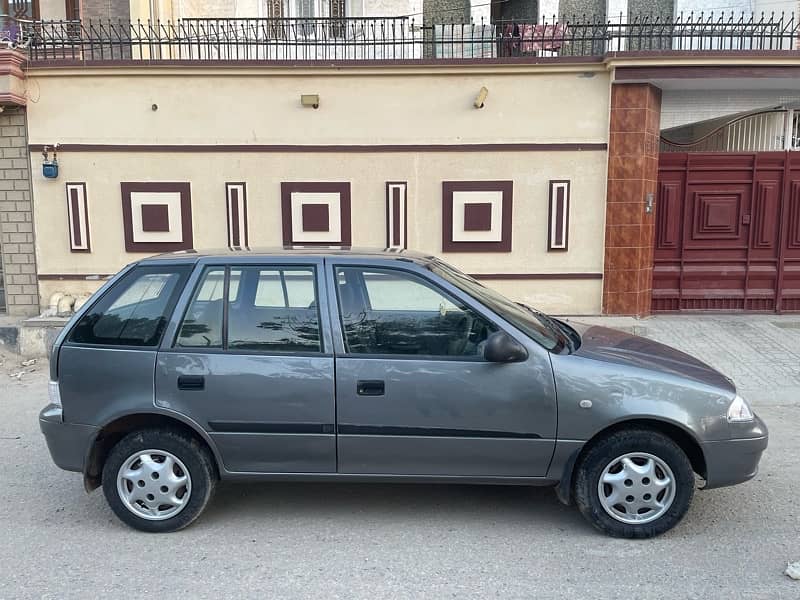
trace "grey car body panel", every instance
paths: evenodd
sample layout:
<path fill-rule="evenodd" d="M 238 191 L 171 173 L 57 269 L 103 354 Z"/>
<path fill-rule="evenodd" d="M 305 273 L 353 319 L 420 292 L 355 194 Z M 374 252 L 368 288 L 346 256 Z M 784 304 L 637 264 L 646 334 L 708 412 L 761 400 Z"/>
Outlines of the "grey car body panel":
<path fill-rule="evenodd" d="M 107 424 L 122 415 L 137 411 L 152 412 L 154 395 L 153 376 L 157 354 L 156 350 L 77 346 L 67 343 L 60 348 L 58 377 L 65 422 L 99 426 Z"/>
<path fill-rule="evenodd" d="M 339 472 L 354 474 L 372 473 L 479 476 L 545 476 L 553 453 L 557 423 L 555 390 L 549 356 L 545 350 L 469 296 L 414 262 L 366 260 L 362 257 L 334 256 L 326 260 L 331 320 L 336 358 L 336 381 Z M 382 267 L 423 276 L 439 288 L 508 332 L 528 349 L 528 359 L 522 363 L 498 364 L 478 359 L 448 360 L 421 357 L 349 355 L 345 350 L 335 291 L 334 273 L 337 266 Z M 357 395 L 357 381 L 384 381 L 386 393 L 376 396 Z"/>
<path fill-rule="evenodd" d="M 655 419 L 678 426 L 702 441 L 730 439 L 730 432 L 726 416 L 727 409 L 735 395 L 735 389 L 726 378 L 703 363 L 671 348 L 644 338 L 605 328 L 575 326 L 582 335 L 581 347 L 572 355 L 552 355 L 552 360 L 559 401 L 559 439 L 587 441 L 600 431 L 620 421 L 638 419 Z M 581 401 L 591 401 L 591 408 L 582 408 Z M 683 368 L 689 374 L 685 378 L 678 374 Z"/>
<path fill-rule="evenodd" d="M 336 364 L 339 471 L 343 473 L 394 473 L 398 474 L 544 476 L 553 453 L 556 425 L 555 398 L 549 364 L 537 368 L 534 359 L 514 364 L 496 364 L 479 361 L 463 361 L 339 358 Z M 357 395 L 356 390 L 358 380 L 380 380 L 385 382 L 385 394 L 378 396 Z"/>
<path fill-rule="evenodd" d="M 41 412 L 40 422 L 57 465 L 80 470 L 99 430 L 125 414 L 161 414 L 188 424 L 213 449 L 222 477 L 237 479 L 329 479 L 554 484 L 567 477 L 584 442 L 612 424 L 632 419 L 660 420 L 682 428 L 701 444 L 708 468 L 707 487 L 728 485 L 752 478 L 767 441 L 767 429 L 759 419 L 752 423 L 728 425 L 725 412 L 736 391 L 729 380 L 700 361 L 660 344 L 613 330 L 570 324 L 582 335 L 582 346 L 573 354 L 551 354 L 471 297 L 425 268 L 431 258 L 409 252 L 307 250 L 297 251 L 186 253 L 148 258 L 137 264 L 196 264 L 172 314 L 159 349 L 98 348 L 65 343 L 66 335 L 86 310 L 131 267 L 118 274 L 76 314 L 55 342 L 50 376 L 60 382 L 64 414 L 50 406 Z M 486 317 L 527 347 L 529 360 L 515 364 L 399 358 L 347 356 L 344 351 L 332 267 L 337 264 L 398 268 L 417 272 Z M 285 264 L 316 264 L 324 353 L 315 356 L 234 354 L 227 352 L 174 351 L 171 346 L 187 303 L 204 265 Z M 386 381 L 386 395 L 366 397 L 355 394 L 355 383 L 362 378 Z M 177 391 L 177 374 L 205 374 L 205 391 Z M 591 408 L 580 408 L 581 400 L 592 400 Z"/>
<path fill-rule="evenodd" d="M 707 465 L 708 474 L 704 488 L 709 489 L 737 484 L 750 479 L 756 475 L 761 456 L 768 444 L 766 428 L 760 419 L 756 418 L 757 427 L 763 432 L 761 436 L 749 438 L 739 438 L 719 441 L 705 442 L 702 446 Z"/>
<path fill-rule="evenodd" d="M 51 404 L 41 410 L 39 419 L 40 429 L 45 437 L 49 452 L 57 466 L 68 471 L 82 472 L 87 451 L 100 429 L 94 426 L 63 422 L 62 410 L 58 407 Z"/>
<path fill-rule="evenodd" d="M 267 471 L 336 472 L 333 357 L 316 357 L 241 355 L 223 353 L 209 354 L 177 351 L 159 352 L 156 374 L 157 405 L 187 415 L 207 431 L 218 447 L 227 471 Z M 179 390 L 176 379 L 183 375 L 204 376 L 206 386 L 201 390 Z"/>
<path fill-rule="evenodd" d="M 638 368 L 673 376 L 682 381 L 689 380 L 729 392 L 731 396 L 735 393 L 735 388 L 730 380 L 713 368 L 688 354 L 655 341 L 609 328 L 578 323 L 569 323 L 581 336 L 581 346 L 574 355 L 586 358 L 593 359 L 627 368 Z"/>
<path fill-rule="evenodd" d="M 327 314 L 323 260 L 319 258 L 278 256 L 236 261 L 215 259 L 203 260 L 190 279 L 166 330 L 159 354 L 155 377 L 156 405 L 187 415 L 209 433 L 222 457 L 224 472 L 336 472 L 334 368 Z M 173 343 L 185 309 L 204 267 L 220 265 L 235 267 L 239 265 L 292 266 L 309 266 L 315 268 L 323 352 L 304 355 L 177 348 Z M 203 390 L 178 390 L 177 379 L 181 375 L 202 376 L 205 384 Z"/>

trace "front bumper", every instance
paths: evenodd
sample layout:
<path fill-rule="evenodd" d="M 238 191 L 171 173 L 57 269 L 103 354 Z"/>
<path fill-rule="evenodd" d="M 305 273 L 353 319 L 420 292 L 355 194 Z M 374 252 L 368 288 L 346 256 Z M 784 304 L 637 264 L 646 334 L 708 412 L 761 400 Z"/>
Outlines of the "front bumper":
<path fill-rule="evenodd" d="M 55 464 L 62 469 L 70 471 L 83 472 L 84 464 L 89 448 L 97 433 L 97 427 L 63 422 L 63 416 L 61 408 L 52 404 L 47 406 L 40 412 L 39 419 L 40 428 L 45 438 L 51 456 Z"/>
<path fill-rule="evenodd" d="M 765 424 L 756 416 L 755 421 L 748 424 L 737 424 L 736 427 L 742 428 L 746 427 L 748 431 L 740 433 L 749 437 L 736 437 L 729 440 L 705 442 L 702 446 L 706 464 L 706 484 L 703 489 L 716 488 L 738 484 L 752 479 L 758 473 L 758 465 L 762 455 L 768 445 L 768 432 Z"/>

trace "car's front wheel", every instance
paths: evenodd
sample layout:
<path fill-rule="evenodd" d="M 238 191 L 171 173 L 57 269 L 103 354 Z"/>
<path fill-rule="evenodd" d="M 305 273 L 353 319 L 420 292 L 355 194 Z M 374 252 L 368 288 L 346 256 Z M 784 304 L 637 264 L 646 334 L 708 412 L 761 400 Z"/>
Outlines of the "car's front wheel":
<path fill-rule="evenodd" d="M 655 431 L 632 429 L 618 431 L 594 443 L 582 457 L 577 466 L 574 495 L 579 510 L 595 527 L 612 536 L 631 538 L 649 538 L 665 532 L 675 526 L 687 512 L 694 493 L 695 479 L 691 464 L 683 450 L 667 436 Z"/>
<path fill-rule="evenodd" d="M 121 439 L 111 450 L 103 468 L 103 490 L 107 501 L 117 517 L 130 526 L 146 532 L 172 532 L 188 526 L 199 516 L 209 502 L 215 487 L 216 475 L 212 459 L 207 450 L 193 438 L 172 430 L 153 429 L 134 432 Z"/>

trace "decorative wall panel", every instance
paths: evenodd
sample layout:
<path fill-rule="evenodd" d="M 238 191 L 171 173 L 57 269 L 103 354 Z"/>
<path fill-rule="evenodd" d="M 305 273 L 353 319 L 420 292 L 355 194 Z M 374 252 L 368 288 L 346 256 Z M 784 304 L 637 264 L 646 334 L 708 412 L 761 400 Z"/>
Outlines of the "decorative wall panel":
<path fill-rule="evenodd" d="M 121 186 L 125 247 L 127 252 L 168 252 L 193 248 L 190 184 L 186 182 L 122 182 Z"/>
<path fill-rule="evenodd" d="M 82 182 L 78 183 L 66 183 L 67 204 L 69 231 L 70 250 L 73 252 L 91 252 L 88 212 L 88 202 L 86 192 L 86 184 Z"/>
<path fill-rule="evenodd" d="M 407 248 L 407 182 L 386 182 L 386 200 L 387 230 L 386 244 L 387 248 Z"/>
<path fill-rule="evenodd" d="M 569 222 L 570 204 L 570 180 L 551 180 L 549 183 L 549 212 L 548 251 L 568 251 Z"/>
<path fill-rule="evenodd" d="M 442 204 L 443 230 L 442 249 L 446 252 L 510 252 L 512 244 L 512 207 L 513 181 L 460 181 L 442 183 Z"/>
<path fill-rule="evenodd" d="M 326 245 L 351 246 L 351 227 L 350 182 L 285 182 L 281 184 L 283 239 L 285 245 Z"/>
<path fill-rule="evenodd" d="M 228 246 L 231 248 L 245 248 L 249 246 L 247 205 L 246 183 L 242 182 L 230 182 L 226 184 L 226 206 Z"/>

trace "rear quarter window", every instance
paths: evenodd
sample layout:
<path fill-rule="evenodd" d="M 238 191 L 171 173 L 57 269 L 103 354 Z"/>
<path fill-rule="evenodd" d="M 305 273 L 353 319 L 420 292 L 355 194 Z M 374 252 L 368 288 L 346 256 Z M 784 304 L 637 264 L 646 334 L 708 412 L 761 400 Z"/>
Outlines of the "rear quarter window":
<path fill-rule="evenodd" d="M 147 347 L 158 346 L 178 295 L 191 269 L 190 265 L 135 267 L 89 308 L 70 333 L 68 342 L 76 344 Z"/>

